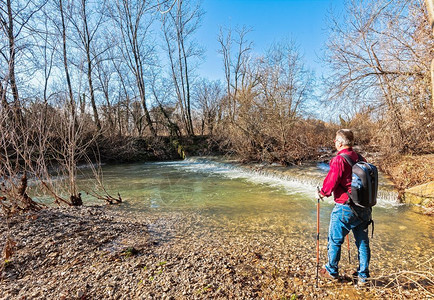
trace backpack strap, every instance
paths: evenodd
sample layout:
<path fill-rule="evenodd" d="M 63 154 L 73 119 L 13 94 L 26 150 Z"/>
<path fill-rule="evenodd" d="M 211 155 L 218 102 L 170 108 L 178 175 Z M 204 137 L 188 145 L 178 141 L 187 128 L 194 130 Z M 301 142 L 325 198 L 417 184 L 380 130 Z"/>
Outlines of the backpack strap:
<path fill-rule="evenodd" d="M 352 168 L 355 163 L 349 156 L 350 155 L 344 154 L 339 154 L 339 156 L 343 157 L 345 160 L 351 167 Z M 346 190 L 346 194 L 348 195 L 349 199 L 346 201 L 348 202 L 352 201 L 351 195 L 350 194 L 346 188 L 340 183 L 339 183 L 344 190 Z"/>
<path fill-rule="evenodd" d="M 349 156 L 350 155 L 344 154 L 339 154 L 339 156 L 343 157 L 348 164 L 352 167 L 355 163 Z"/>
<path fill-rule="evenodd" d="M 352 201 L 351 197 L 343 204 L 348 204 L 353 213 L 356 217 L 358 219 L 361 221 L 365 222 L 366 221 L 362 219 L 357 212 L 354 207 L 353 201 Z M 372 237 L 373 239 L 374 229 L 374 221 L 372 218 L 372 208 L 368 208 L 371 210 L 371 217 L 366 226 L 367 229 L 372 223 L 371 239 Z"/>
<path fill-rule="evenodd" d="M 343 157 L 351 167 L 356 163 L 362 161 L 363 161 L 363 157 L 359 154 L 357 152 L 358 158 L 356 162 L 355 162 L 348 156 L 350 155 L 344 154 L 339 154 L 339 156 Z"/>
<path fill-rule="evenodd" d="M 346 195 L 347 194 L 349 198 L 348 199 L 344 204 L 348 204 L 348 205 L 351 209 L 353 213 L 359 220 L 364 221 L 359 215 L 355 209 L 354 207 L 355 205 L 351 197 L 351 196 L 347 189 L 346 191 Z M 347 154 L 339 154 L 339 156 L 343 157 L 352 168 L 355 163 Z M 374 229 L 374 222 L 372 218 L 371 216 L 371 218 L 368 222 L 367 226 L 370 226 L 368 225 L 372 224 L 372 230 L 371 237 L 373 237 Z M 363 161 L 363 159 L 361 155 L 357 153 L 358 157 L 358 158 L 357 162 L 362 161 Z M 344 189 L 345 191 L 345 187 L 340 184 Z M 372 209 L 371 207 L 371 211 L 372 213 Z"/>

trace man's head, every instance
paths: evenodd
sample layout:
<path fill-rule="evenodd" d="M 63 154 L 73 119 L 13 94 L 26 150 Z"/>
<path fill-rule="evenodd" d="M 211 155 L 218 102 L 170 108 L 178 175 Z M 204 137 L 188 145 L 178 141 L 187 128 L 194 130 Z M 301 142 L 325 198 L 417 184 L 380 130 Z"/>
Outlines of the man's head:
<path fill-rule="evenodd" d="M 336 132 L 335 145 L 338 150 L 344 149 L 345 148 L 349 148 L 353 146 L 354 144 L 354 135 L 352 131 L 348 129 L 341 129 Z"/>

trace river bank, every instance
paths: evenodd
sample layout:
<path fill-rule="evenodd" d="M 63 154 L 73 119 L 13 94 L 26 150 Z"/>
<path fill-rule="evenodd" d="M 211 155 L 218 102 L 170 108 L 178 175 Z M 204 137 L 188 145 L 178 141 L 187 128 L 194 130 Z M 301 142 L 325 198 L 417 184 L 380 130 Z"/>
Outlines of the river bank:
<path fill-rule="evenodd" d="M 171 138 L 167 137 L 146 138 L 128 137 L 116 137 L 107 138 L 100 136 L 96 143 L 98 147 L 94 149 L 90 147 L 89 157 L 92 157 L 91 153 L 99 153 L 100 163 L 129 163 L 151 161 L 167 161 L 205 155 L 216 155 L 229 157 L 232 162 L 244 165 L 248 168 L 267 169 L 273 173 L 288 167 L 277 162 L 263 161 L 254 161 L 242 156 L 237 156 L 229 149 L 223 149 L 219 141 L 214 140 L 212 136 L 200 136 Z M 392 183 L 397 192 L 398 201 L 409 203 L 416 203 L 407 199 L 414 196 L 412 192 L 406 197 L 408 189 L 434 181 L 434 169 L 425 162 L 433 160 L 434 154 L 414 155 L 404 155 L 398 154 L 388 155 L 379 152 L 365 151 L 364 147 L 360 145 L 355 147 L 356 151 L 360 153 L 379 168 L 387 176 L 386 180 L 388 185 Z M 333 148 L 321 148 L 315 156 L 297 161 L 301 165 L 309 165 L 321 163 L 328 163 L 336 153 Z M 419 197 L 416 202 L 426 208 L 426 213 L 434 216 L 434 204 L 432 192 Z"/>
<path fill-rule="evenodd" d="M 355 267 L 342 262 L 341 274 L 346 276 L 342 282 L 336 283 L 320 280 L 319 287 L 315 287 L 315 271 L 314 238 L 306 231 L 306 240 L 289 235 L 277 235 L 265 227 L 254 231 L 246 230 L 239 234 L 240 228 L 233 228 L 208 219 L 204 215 L 175 213 L 128 213 L 107 207 L 81 207 L 76 208 L 52 208 L 15 217 L 11 221 L 7 230 L 5 220 L 1 220 L 0 227 L 2 248 L 8 232 L 16 243 L 13 256 L 4 263 L 0 284 L 0 299 L 152 299 L 156 298 L 183 299 L 227 298 L 248 299 L 262 298 L 271 299 L 318 299 L 322 298 L 345 299 L 394 299 L 403 298 L 418 299 L 434 296 L 432 262 L 422 262 L 412 270 L 396 270 L 381 261 L 374 268 L 375 277 L 367 288 L 357 288 L 349 277 Z M 375 249 L 376 255 L 380 257 L 389 255 L 385 249 Z M 322 256 L 326 252 L 324 241 L 321 247 Z"/>

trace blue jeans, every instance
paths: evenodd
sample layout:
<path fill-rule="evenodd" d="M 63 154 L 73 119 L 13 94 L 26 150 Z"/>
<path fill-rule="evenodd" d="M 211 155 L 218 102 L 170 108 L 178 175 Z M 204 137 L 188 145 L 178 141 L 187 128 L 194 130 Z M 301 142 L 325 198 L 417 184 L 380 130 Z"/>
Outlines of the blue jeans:
<path fill-rule="evenodd" d="M 358 249 L 358 255 L 359 265 L 357 270 L 358 274 L 358 277 L 365 278 L 369 277 L 370 250 L 368 232 L 369 221 L 371 220 L 371 208 L 366 208 L 354 207 L 359 217 L 356 216 L 348 205 L 340 204 L 336 204 L 331 214 L 328 239 L 328 262 L 325 267 L 332 276 L 337 277 L 339 273 L 338 270 L 338 265 L 341 255 L 341 246 L 343 243 L 346 235 L 352 230 L 354 235 L 356 245 Z"/>

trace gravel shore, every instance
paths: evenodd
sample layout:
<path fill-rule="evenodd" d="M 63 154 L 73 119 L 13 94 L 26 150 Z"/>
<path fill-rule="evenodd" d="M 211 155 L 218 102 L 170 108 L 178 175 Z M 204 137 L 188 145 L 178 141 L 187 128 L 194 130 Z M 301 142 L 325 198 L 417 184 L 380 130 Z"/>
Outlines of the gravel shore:
<path fill-rule="evenodd" d="M 316 262 L 314 244 L 298 237 L 277 235 L 272 231 L 253 232 L 247 231 L 241 234 L 235 230 L 218 224 L 211 226 L 204 216 L 192 214 L 170 213 L 141 213 L 131 214 L 102 207 L 80 207 L 76 208 L 48 208 L 36 213 L 29 213 L 15 217 L 7 224 L 5 218 L 0 221 L 0 248 L 4 247 L 8 234 L 16 243 L 13 256 L 3 262 L 0 281 L 0 299 L 211 299 L 317 299 L 321 298 L 338 299 L 395 299 L 406 298 L 415 299 L 428 298 L 433 295 L 432 274 L 424 277 L 411 277 L 413 283 L 405 283 L 385 277 L 375 279 L 366 288 L 357 287 L 348 275 L 352 271 L 343 269 L 344 279 L 338 283 L 322 280 L 316 288 L 315 273 Z"/>

